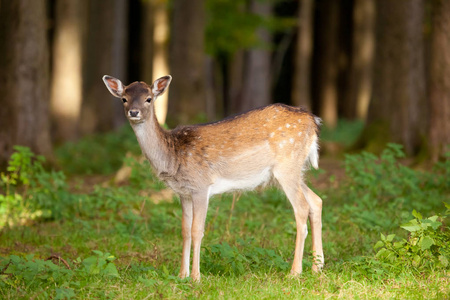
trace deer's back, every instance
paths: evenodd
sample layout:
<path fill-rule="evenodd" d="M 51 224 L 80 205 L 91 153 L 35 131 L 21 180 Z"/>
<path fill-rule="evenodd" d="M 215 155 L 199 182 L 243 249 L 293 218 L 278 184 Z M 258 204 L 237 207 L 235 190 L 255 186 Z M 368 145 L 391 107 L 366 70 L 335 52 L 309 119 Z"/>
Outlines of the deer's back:
<path fill-rule="evenodd" d="M 172 131 L 175 150 L 180 160 L 180 173 L 185 179 L 189 177 L 202 178 L 205 182 L 192 183 L 196 185 L 208 185 L 219 180 L 221 183 L 217 193 L 221 193 L 230 185 L 239 185 L 246 189 L 251 189 L 259 183 L 267 182 L 270 178 L 273 167 L 279 164 L 295 164 L 302 168 L 307 156 L 311 144 L 318 131 L 318 127 L 312 115 L 303 110 L 281 104 L 274 104 L 225 119 L 221 121 L 208 124 L 181 127 Z"/>

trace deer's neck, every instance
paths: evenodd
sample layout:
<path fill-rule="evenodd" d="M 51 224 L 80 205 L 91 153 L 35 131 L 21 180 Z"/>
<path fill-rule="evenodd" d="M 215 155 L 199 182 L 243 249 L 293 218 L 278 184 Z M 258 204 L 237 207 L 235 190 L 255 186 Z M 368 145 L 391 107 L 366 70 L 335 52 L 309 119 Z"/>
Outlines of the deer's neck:
<path fill-rule="evenodd" d="M 174 151 L 170 146 L 170 135 L 163 129 L 161 127 L 158 122 L 153 108 L 150 118 L 141 123 L 135 124 L 131 124 L 141 148 L 142 151 L 151 164 L 158 176 L 163 174 L 170 175 L 176 171 L 177 160 Z"/>

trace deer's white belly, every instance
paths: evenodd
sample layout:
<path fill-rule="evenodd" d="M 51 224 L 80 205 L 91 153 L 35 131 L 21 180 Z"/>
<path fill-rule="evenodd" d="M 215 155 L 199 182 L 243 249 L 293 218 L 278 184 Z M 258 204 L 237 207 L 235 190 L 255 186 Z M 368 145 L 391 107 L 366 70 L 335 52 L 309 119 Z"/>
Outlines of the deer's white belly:
<path fill-rule="evenodd" d="M 210 196 L 236 190 L 252 190 L 261 185 L 268 183 L 272 176 L 270 166 L 258 173 L 247 176 L 234 179 L 226 178 L 217 178 L 215 182 L 209 187 L 209 196 Z"/>

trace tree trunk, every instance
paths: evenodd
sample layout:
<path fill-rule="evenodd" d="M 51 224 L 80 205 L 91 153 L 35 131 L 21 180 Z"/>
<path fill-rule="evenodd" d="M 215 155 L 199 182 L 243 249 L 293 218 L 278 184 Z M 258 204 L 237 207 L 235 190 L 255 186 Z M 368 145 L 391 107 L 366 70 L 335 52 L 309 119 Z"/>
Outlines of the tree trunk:
<path fill-rule="evenodd" d="M 240 112 L 249 110 L 258 107 L 270 104 L 271 100 L 271 54 L 269 50 L 263 48 L 270 44 L 271 40 L 271 36 L 267 30 L 262 28 L 257 29 L 257 34 L 263 45 L 263 47 L 249 50 L 246 54 L 244 63 L 245 65 L 244 69 L 245 75 L 243 79 L 242 101 L 240 102 L 239 109 Z M 250 10 L 253 13 L 259 15 L 264 18 L 267 18 L 271 13 L 272 8 L 270 3 L 252 0 Z"/>
<path fill-rule="evenodd" d="M 221 68 L 218 68 L 216 62 L 213 57 L 207 56 L 206 59 L 205 69 L 206 79 L 205 96 L 206 94 L 206 114 L 207 120 L 212 121 L 216 120 L 217 116 L 221 116 L 223 113 L 223 100 L 221 96 L 218 91 L 222 92 L 223 90 L 221 83 L 222 78 L 219 73 Z"/>
<path fill-rule="evenodd" d="M 29 1 L 25 0 L 15 0 L 13 1 L 2 1 L 0 12 L 0 65 L 2 69 L 0 73 L 0 165 L 4 166 L 12 152 L 14 145 L 21 145 L 30 147 L 33 152 L 47 156 L 51 156 L 52 152 L 50 137 L 48 104 L 49 94 L 49 50 L 47 38 L 47 25 L 46 0 Z"/>
<path fill-rule="evenodd" d="M 101 83 L 101 79 L 103 75 L 111 75 L 126 81 L 127 37 L 127 18 L 128 4 L 126 0 L 97 1 L 89 1 L 89 25 L 86 57 L 84 75 L 85 80 L 84 85 L 85 94 L 83 98 L 81 121 L 80 127 L 83 134 L 91 134 L 95 132 L 105 132 L 118 127 L 126 122 L 122 106 L 117 103 L 118 100 L 113 98 L 104 88 Z"/>
<path fill-rule="evenodd" d="M 432 24 L 431 45 L 430 80 L 430 127 L 429 131 L 430 141 L 430 150 L 432 158 L 435 161 L 444 155 L 446 151 L 450 151 L 448 147 L 450 144 L 450 48 L 450 1 L 444 0 L 434 1 Z"/>
<path fill-rule="evenodd" d="M 154 34 L 153 35 L 153 80 L 166 75 L 170 74 L 169 67 L 168 47 L 169 39 L 169 20 L 167 2 L 159 1 L 153 5 Z M 159 123 L 164 125 L 167 116 L 168 104 L 170 89 L 163 94 L 163 95 L 159 97 L 155 103 L 155 112 Z"/>
<path fill-rule="evenodd" d="M 140 80 L 141 80 L 149 84 L 153 83 L 153 67 L 154 45 L 154 27 L 155 23 L 154 16 L 154 6 L 153 1 L 141 1 L 141 6 L 139 7 L 143 10 L 142 17 L 142 27 L 140 39 L 141 39 L 141 51 L 140 55 L 141 59 L 141 64 Z"/>
<path fill-rule="evenodd" d="M 338 66 L 337 83 L 338 94 L 337 109 L 338 109 L 337 116 L 351 120 L 356 119 L 356 103 L 351 101 L 352 85 L 351 86 L 353 47 L 353 39 L 354 29 L 353 14 L 355 2 L 354 0 L 341 0 L 339 3 L 338 19 L 339 21 L 337 42 L 338 44 L 338 48 L 336 60 Z"/>
<path fill-rule="evenodd" d="M 56 7 L 55 28 L 53 47 L 53 63 L 51 95 L 52 132 L 53 140 L 59 143 L 64 141 L 76 139 L 78 134 L 79 119 L 82 100 L 82 61 L 84 40 L 85 16 L 87 11 L 85 6 L 86 2 L 83 0 L 61 0 L 55 2 Z"/>
<path fill-rule="evenodd" d="M 299 7 L 298 27 L 295 60 L 295 66 L 293 78 L 292 93 L 292 103 L 296 106 L 302 106 L 308 109 L 311 109 L 311 64 L 313 45 L 313 34 L 314 0 L 301 0 Z"/>
<path fill-rule="evenodd" d="M 339 5 L 338 1 L 328 0 L 322 5 L 321 19 L 323 23 L 323 27 L 322 32 L 319 33 L 318 38 L 319 47 L 321 48 L 321 53 L 318 64 L 318 81 L 318 100 L 320 107 L 319 114 L 322 118 L 327 126 L 334 128 L 337 123 L 337 113 L 338 89 L 337 85 L 339 64 L 338 66 L 338 44 L 339 14 Z"/>
<path fill-rule="evenodd" d="M 204 1 L 200 0 L 185 1 L 183 0 L 173 0 L 173 12 L 172 41 L 170 52 L 170 67 L 172 71 L 173 79 L 171 86 L 169 98 L 169 108 L 171 112 L 171 118 L 175 119 L 177 123 L 186 123 L 200 115 L 205 114 L 206 110 L 205 69 L 204 36 L 205 20 L 205 14 Z"/>
<path fill-rule="evenodd" d="M 227 84 L 224 94 L 227 94 L 226 109 L 225 114 L 228 115 L 239 113 L 240 111 L 241 104 L 243 100 L 244 74 L 244 56 L 245 50 L 239 50 L 230 57 L 230 61 L 226 63 L 227 70 L 226 74 Z"/>
<path fill-rule="evenodd" d="M 396 1 L 385 0 L 377 2 L 378 6 L 377 21 L 376 60 L 374 71 L 374 85 L 373 98 L 370 105 L 368 118 L 369 126 L 375 126 L 381 129 L 371 135 L 372 145 L 382 147 L 386 139 L 403 144 L 407 153 L 413 155 L 418 149 L 426 130 L 427 113 L 425 102 L 426 101 L 423 32 L 423 1 L 419 0 L 410 1 L 406 0 Z"/>
<path fill-rule="evenodd" d="M 375 38 L 375 4 L 374 0 L 354 0 L 353 17 L 353 24 L 354 28 L 353 33 L 352 58 L 350 74 L 350 94 L 349 105 L 351 110 L 351 114 L 357 118 L 362 120 L 366 120 L 368 107 L 372 91 L 372 69 L 374 56 Z"/>

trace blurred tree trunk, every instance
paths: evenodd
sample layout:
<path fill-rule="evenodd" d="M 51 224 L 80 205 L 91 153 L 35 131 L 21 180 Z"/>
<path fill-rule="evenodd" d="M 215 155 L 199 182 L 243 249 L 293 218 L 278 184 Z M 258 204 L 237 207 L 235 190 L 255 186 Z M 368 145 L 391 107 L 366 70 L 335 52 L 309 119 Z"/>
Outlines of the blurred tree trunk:
<path fill-rule="evenodd" d="M 330 127 L 336 127 L 337 121 L 338 81 L 338 71 L 339 67 L 338 54 L 338 40 L 339 18 L 339 1 L 328 0 L 326 1 L 322 1 L 321 12 L 321 16 L 320 20 L 322 24 L 322 32 L 319 32 L 318 37 L 318 43 L 321 50 L 317 66 L 318 72 L 318 100 L 320 108 L 319 113 L 325 124 Z"/>
<path fill-rule="evenodd" d="M 141 43 L 141 51 L 142 51 L 140 55 L 141 59 L 141 80 L 147 83 L 147 84 L 151 84 L 154 80 L 153 75 L 153 67 L 154 45 L 154 27 L 155 23 L 154 18 L 154 8 L 153 1 L 148 0 L 141 2 L 143 11 L 142 18 Z"/>
<path fill-rule="evenodd" d="M 262 43 L 262 47 L 249 50 L 246 54 L 244 62 L 244 69 L 245 75 L 243 79 L 242 101 L 240 102 L 239 111 L 247 111 L 254 108 L 270 104 L 271 100 L 271 53 L 268 49 L 264 49 L 271 43 L 271 35 L 265 28 L 259 28 L 257 31 L 257 35 Z M 271 3 L 254 0 L 250 1 L 250 12 L 259 15 L 264 18 L 270 16 L 272 12 Z"/>
<path fill-rule="evenodd" d="M 84 0 L 59 0 L 55 2 L 55 30 L 53 46 L 53 65 L 51 91 L 52 136 L 54 141 L 58 143 L 76 139 L 78 134 L 79 119 L 82 100 L 82 63 L 84 39 L 83 39 L 85 27 L 86 3 Z"/>
<path fill-rule="evenodd" d="M 168 5 L 167 1 L 158 0 L 153 3 L 153 22 L 154 20 L 153 29 L 153 59 L 152 68 L 153 80 L 148 81 L 151 82 L 162 76 L 168 75 L 170 73 L 169 68 L 169 26 Z M 159 97 L 155 103 L 155 110 L 157 118 L 160 124 L 164 124 L 166 119 L 168 107 L 168 100 L 170 89 L 163 94 L 163 95 Z"/>
<path fill-rule="evenodd" d="M 51 156 L 52 152 L 50 136 L 48 104 L 49 94 L 49 48 L 47 38 L 47 27 L 46 0 L 29 1 L 25 0 L 15 0 L 13 1 L 2 1 L 0 11 L 0 65 L 2 69 L 0 73 L 0 166 L 4 166 L 12 152 L 14 145 L 21 145 L 30 147 L 33 152 L 47 156 Z"/>
<path fill-rule="evenodd" d="M 95 1 L 89 1 L 89 27 L 87 41 L 87 46 L 84 75 L 84 88 L 85 94 L 83 98 L 80 129 L 83 134 L 91 134 L 97 132 L 105 132 L 118 127 L 125 123 L 125 119 L 122 106 L 118 104 L 118 99 L 112 97 L 105 88 L 102 82 L 102 75 L 110 75 L 118 78 L 125 82 L 127 81 L 126 74 L 127 44 L 127 30 L 128 2 L 124 0 L 101 1 L 97 0 Z"/>
<path fill-rule="evenodd" d="M 296 106 L 302 106 L 308 109 L 311 109 L 311 64 L 313 45 L 313 36 L 314 0 L 301 0 L 299 3 L 299 13 L 297 25 L 298 27 L 295 60 L 295 67 L 293 76 L 292 95 L 292 103 Z"/>
<path fill-rule="evenodd" d="M 223 93 L 228 93 L 226 115 L 229 115 L 239 113 L 241 108 L 241 104 L 243 100 L 244 75 L 245 69 L 244 71 L 245 50 L 238 50 L 230 59 L 228 63 L 228 67 L 226 76 L 228 85 Z"/>
<path fill-rule="evenodd" d="M 446 147 L 450 145 L 450 1 L 444 0 L 438 0 L 433 2 L 432 32 L 431 37 L 430 87 L 430 131 L 429 129 L 431 157 L 435 161 L 446 153 L 445 152 L 450 150 Z"/>
<path fill-rule="evenodd" d="M 368 107 L 372 91 L 372 69 L 374 56 L 375 38 L 375 4 L 374 0 L 354 0 L 353 17 L 353 39 L 350 78 L 350 92 L 348 104 L 349 115 L 362 120 L 366 120 Z"/>
<path fill-rule="evenodd" d="M 351 120 L 356 118 L 356 103 L 351 100 L 352 89 L 353 87 L 351 83 L 352 79 L 352 63 L 354 40 L 354 24 L 353 20 L 355 1 L 353 0 L 340 0 L 339 5 L 338 18 L 339 22 L 337 42 L 338 44 L 338 49 L 336 58 L 338 67 L 337 82 L 338 95 L 337 108 L 338 109 L 337 116 Z"/>
<path fill-rule="evenodd" d="M 213 57 L 207 55 L 206 60 L 205 68 L 206 80 L 206 86 L 205 90 L 206 98 L 206 114 L 207 120 L 212 121 L 217 119 L 217 116 L 222 116 L 223 112 L 223 99 L 222 95 L 218 93 L 218 91 L 223 92 L 222 80 L 222 76 L 220 74 L 220 68 Z"/>
<path fill-rule="evenodd" d="M 373 128 L 368 137 L 371 141 L 371 145 L 382 148 L 387 140 L 403 144 L 407 153 L 412 154 L 417 151 L 427 128 L 427 111 L 425 103 L 426 98 L 423 33 L 423 17 L 424 9 L 422 0 L 411 1 L 407 0 L 396 1 L 382 0 L 376 2 L 377 8 L 376 63 L 374 69 L 374 77 L 373 98 L 370 104 L 368 115 L 368 125 Z"/>
<path fill-rule="evenodd" d="M 205 64 L 204 39 L 205 15 L 204 1 L 200 0 L 185 1 L 183 0 L 173 0 L 173 17 L 170 56 L 170 67 L 172 71 L 173 79 L 171 86 L 169 98 L 169 108 L 174 119 L 179 123 L 186 123 L 198 116 L 206 113 Z"/>

